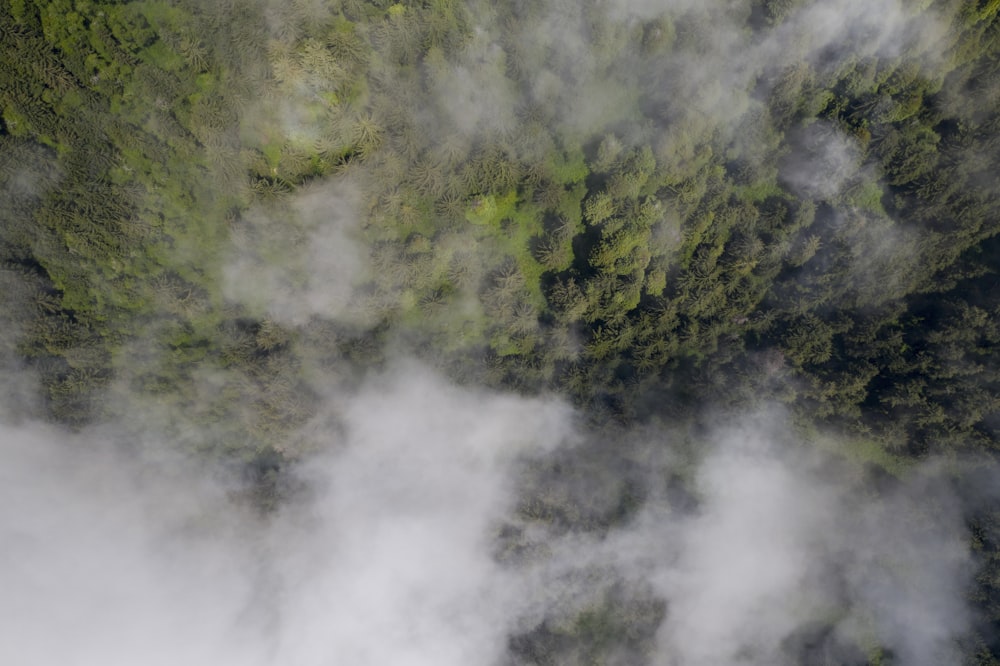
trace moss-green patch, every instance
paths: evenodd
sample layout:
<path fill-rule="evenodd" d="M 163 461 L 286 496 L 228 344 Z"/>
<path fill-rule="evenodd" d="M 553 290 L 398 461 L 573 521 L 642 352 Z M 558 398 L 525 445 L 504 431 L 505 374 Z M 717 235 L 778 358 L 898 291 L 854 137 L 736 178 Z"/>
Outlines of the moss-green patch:
<path fill-rule="evenodd" d="M 174 72 L 180 70 L 184 65 L 184 61 L 182 57 L 171 49 L 162 41 L 157 41 L 148 47 L 139 52 L 139 56 L 142 60 L 156 67 L 167 71 Z"/>
<path fill-rule="evenodd" d="M 734 191 L 740 199 L 755 203 L 760 203 L 771 197 L 781 197 L 785 195 L 784 191 L 777 183 L 772 180 L 762 180 L 751 185 L 739 186 L 734 187 Z"/>
<path fill-rule="evenodd" d="M 545 164 L 546 169 L 557 181 L 568 185 L 582 182 L 590 173 L 582 148 L 574 144 L 568 149 L 560 151 L 554 151 L 547 156 Z"/>
<path fill-rule="evenodd" d="M 497 201 L 495 195 L 483 195 L 473 199 L 466 211 L 465 219 L 472 224 L 479 225 L 485 225 L 494 224 L 498 222 L 500 218 Z"/>
<path fill-rule="evenodd" d="M 883 189 L 880 182 L 874 179 L 870 179 L 861 182 L 848 190 L 845 195 L 845 200 L 848 204 L 866 211 L 872 212 L 884 216 L 886 214 L 882 204 Z"/>
<path fill-rule="evenodd" d="M 131 6 L 140 12 L 158 32 L 163 32 L 163 29 L 168 27 L 179 28 L 187 27 L 192 18 L 186 11 L 167 2 L 153 1 L 134 2 Z"/>
<path fill-rule="evenodd" d="M 813 427 L 809 426 L 802 431 L 804 436 L 821 450 L 836 456 L 842 457 L 860 469 L 867 465 L 874 465 L 892 475 L 898 478 L 902 478 L 915 466 L 913 461 L 892 453 L 873 439 L 862 437 L 853 437 L 844 435 L 835 437 L 826 435 L 817 434 Z"/>

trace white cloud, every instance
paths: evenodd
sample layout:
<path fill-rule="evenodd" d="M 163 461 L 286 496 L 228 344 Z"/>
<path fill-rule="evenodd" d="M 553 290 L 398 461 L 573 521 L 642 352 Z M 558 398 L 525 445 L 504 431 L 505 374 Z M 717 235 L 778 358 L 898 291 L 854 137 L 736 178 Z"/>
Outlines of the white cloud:
<path fill-rule="evenodd" d="M 368 278 L 368 249 L 359 239 L 360 229 L 356 196 L 349 184 L 328 182 L 301 189 L 282 208 L 257 208 L 248 212 L 234 255 L 224 269 L 223 292 L 226 297 L 282 323 L 300 324 L 317 315 L 353 323 L 364 321 L 365 316 L 352 300 L 358 285 Z"/>
<path fill-rule="evenodd" d="M 412 365 L 367 383 L 357 394 L 341 399 L 342 430 L 313 431 L 325 452 L 302 466 L 309 499 L 290 503 L 268 521 L 249 517 L 226 499 L 236 486 L 211 478 L 193 462 L 165 455 L 148 458 L 169 443 L 143 451 L 100 441 L 113 429 L 73 435 L 45 427 L 4 427 L 0 527 L 6 552 L 0 578 L 5 593 L 0 603 L 0 661 L 23 664 L 323 664 L 332 660 L 355 664 L 483 664 L 503 653 L 515 586 L 492 556 L 492 534 L 510 502 L 507 471 L 520 452 L 552 447 L 569 434 L 568 413 L 559 403 L 483 394 L 455 387 Z"/>

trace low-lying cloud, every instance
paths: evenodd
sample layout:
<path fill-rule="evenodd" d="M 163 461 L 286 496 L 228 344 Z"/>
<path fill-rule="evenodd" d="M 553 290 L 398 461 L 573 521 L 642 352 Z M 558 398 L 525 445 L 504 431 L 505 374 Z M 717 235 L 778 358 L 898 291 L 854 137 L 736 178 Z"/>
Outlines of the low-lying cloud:
<path fill-rule="evenodd" d="M 367 380 L 354 394 L 336 396 L 306 432 L 316 451 L 296 465 L 296 489 L 277 510 L 262 516 L 243 505 L 235 478 L 170 452 L 169 442 L 147 449 L 121 441 L 109 426 L 76 434 L 37 424 L 3 425 L 0 518 L 3 545 L 0 660 L 23 664 L 360 664 L 579 663 L 591 649 L 607 663 L 740 664 L 813 663 L 821 652 L 839 663 L 853 663 L 881 644 L 907 665 L 955 663 L 955 643 L 970 619 L 962 595 L 971 568 L 956 501 L 933 468 L 880 492 L 864 486 L 846 463 L 804 453 L 779 413 L 743 419 L 701 437 L 704 452 L 685 462 L 671 444 L 678 434 L 621 433 L 621 451 L 596 465 L 586 465 L 588 445 L 577 416 L 559 401 L 515 397 L 457 387 L 416 364 L 401 363 Z M 573 515 L 573 503 L 616 503 L 623 473 L 640 486 L 634 512 L 598 529 L 582 520 L 561 525 L 526 509 L 534 498 Z M 679 503 L 664 481 L 687 474 L 692 499 Z M 503 556 L 501 543 L 517 530 L 525 556 Z M 524 485 L 533 473 L 544 482 Z"/>
<path fill-rule="evenodd" d="M 0 611 L 4 624 L 0 659 L 23 664 L 320 664 L 334 660 L 357 664 L 469 664 L 502 652 L 513 603 L 511 577 L 492 557 L 492 535 L 511 500 L 508 471 L 520 453 L 554 446 L 569 435 L 566 409 L 558 403 L 482 394 L 451 386 L 424 370 L 409 367 L 392 376 L 374 378 L 354 396 L 340 396 L 336 428 L 312 428 L 309 435 L 321 453 L 301 464 L 302 495 L 266 519 L 231 501 L 240 487 L 232 477 L 208 474 L 190 460 L 161 453 L 169 442 L 145 451 L 116 440 L 113 428 L 73 434 L 42 426 L 3 426 L 3 509 L 0 518 L 7 558 L 0 574 L 5 592 Z"/>
<path fill-rule="evenodd" d="M 359 239 L 360 227 L 356 191 L 347 183 L 327 185 L 302 189 L 280 205 L 258 206 L 245 214 L 234 234 L 234 252 L 223 271 L 223 292 L 226 297 L 282 323 L 301 324 L 316 316 L 356 323 L 364 320 L 364 315 L 354 302 L 357 287 L 369 274 L 367 248 Z"/>
<path fill-rule="evenodd" d="M 698 470 L 696 487 L 703 497 L 698 512 L 679 523 L 673 538 L 679 541 L 675 562 L 661 571 L 663 589 L 672 610 L 660 633 L 662 649 L 683 664 L 749 663 L 754 664 L 813 663 L 800 644 L 812 627 L 834 626 L 821 645 L 834 663 L 849 663 L 862 656 L 859 649 L 889 646 L 905 664 L 957 663 L 953 640 L 961 635 L 968 617 L 963 597 L 970 563 L 960 530 L 960 514 L 952 497 L 929 472 L 881 493 L 850 482 L 835 461 L 797 450 L 783 426 L 771 424 L 718 431 L 713 449 Z M 918 496 L 934 505 L 934 511 L 916 510 Z"/>

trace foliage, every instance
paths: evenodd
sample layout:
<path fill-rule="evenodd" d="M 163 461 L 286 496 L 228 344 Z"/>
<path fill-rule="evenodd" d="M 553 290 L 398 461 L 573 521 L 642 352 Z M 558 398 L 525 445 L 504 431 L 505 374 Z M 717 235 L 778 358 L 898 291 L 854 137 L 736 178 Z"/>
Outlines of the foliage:
<path fill-rule="evenodd" d="M 854 42 L 793 64 L 750 66 L 745 86 L 697 79 L 683 63 L 708 61 L 713 9 L 678 8 L 620 22 L 597 1 L 564 10 L 585 29 L 588 58 L 576 60 L 545 32 L 565 24 L 528 3 L 374 2 L 203 3 L 192 0 L 19 0 L 0 7 L 0 269 L 4 325 L 19 335 L 2 349 L 37 371 L 50 419 L 76 427 L 136 404 L 157 405 L 166 431 L 207 454 L 247 459 L 295 456 L 295 432 L 314 415 L 316 400 L 309 373 L 324 367 L 346 382 L 398 343 L 461 380 L 526 392 L 556 391 L 606 422 L 641 423 L 669 408 L 696 420 L 704 408 L 785 402 L 802 422 L 847 434 L 845 457 L 895 474 L 929 454 L 997 454 L 1000 390 L 994 353 L 1000 338 L 998 155 L 1000 30 L 997 2 L 923 2 L 909 17 L 948 17 L 931 53 L 909 44 L 885 53 Z M 317 314 L 285 321 L 261 304 L 237 302 L 222 286 L 233 249 L 279 237 L 297 252 L 309 247 L 311 230 L 281 213 L 312 183 L 342 181 L 357 189 L 359 228 L 372 270 L 358 277 L 349 322 Z M 516 640 L 524 663 L 555 663 L 559 654 L 611 654 L 611 635 L 631 635 L 625 649 L 641 654 L 663 609 L 609 594 L 559 626 L 540 625 Z M 742 35 L 768 40 L 798 21 L 803 2 L 769 0 L 733 12 Z M 1000 618 L 996 581 L 976 589 L 995 629 Z M 269 231 L 250 221 L 262 211 L 281 222 Z M 996 546 L 992 532 L 977 541 L 984 550 Z"/>

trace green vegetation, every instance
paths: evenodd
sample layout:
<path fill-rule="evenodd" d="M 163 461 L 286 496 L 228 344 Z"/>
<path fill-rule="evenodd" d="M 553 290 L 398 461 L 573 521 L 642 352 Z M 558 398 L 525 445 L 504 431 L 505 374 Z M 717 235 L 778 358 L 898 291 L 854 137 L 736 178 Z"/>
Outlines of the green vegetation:
<path fill-rule="evenodd" d="M 859 37 L 780 58 L 750 52 L 743 68 L 719 65 L 709 33 L 727 29 L 746 44 L 778 44 L 802 3 L 752 1 L 743 10 L 681 9 L 624 20 L 590 0 L 554 19 L 544 4 L 440 0 L 243 3 L 230 0 L 15 0 L 0 7 L 0 263 L 6 355 L 27 363 L 39 379 L 48 419 L 75 428 L 142 406 L 155 406 L 165 432 L 196 451 L 254 462 L 298 456 L 296 433 L 316 411 L 315 375 L 321 368 L 346 385 L 401 346 L 461 382 L 529 393 L 560 392 L 604 427 L 670 417 L 693 424 L 712 410 L 784 403 L 805 427 L 843 436 L 838 454 L 867 473 L 901 475 L 916 461 L 932 456 L 1000 455 L 1000 288 L 1000 188 L 1000 3 L 950 0 L 915 3 L 901 19 L 918 37 L 880 48 Z M 322 204 L 353 218 L 365 261 L 337 314 L 288 309 L 312 284 L 310 260 L 265 284 L 262 267 L 314 247 L 317 223 L 295 203 L 329 183 L 351 192 Z M 652 601 L 613 591 L 560 626 L 541 626 L 514 646 L 526 663 L 557 663 L 555 653 L 576 655 L 572 663 L 600 663 L 614 636 L 628 635 L 624 649 L 643 651 L 665 610 Z M 974 594 L 989 623 L 969 664 L 1000 660 L 999 509 L 969 518 L 984 569 Z M 227 279 L 261 285 L 256 298 L 237 298 Z M 228 272 L 241 256 L 252 256 L 254 270 L 233 278 Z M 621 628 L 622 614 L 636 613 L 637 623 Z"/>

